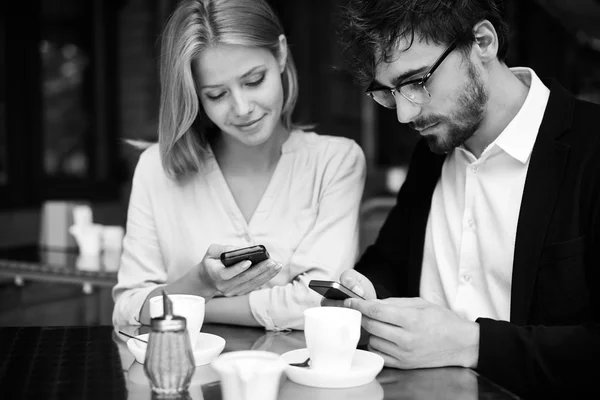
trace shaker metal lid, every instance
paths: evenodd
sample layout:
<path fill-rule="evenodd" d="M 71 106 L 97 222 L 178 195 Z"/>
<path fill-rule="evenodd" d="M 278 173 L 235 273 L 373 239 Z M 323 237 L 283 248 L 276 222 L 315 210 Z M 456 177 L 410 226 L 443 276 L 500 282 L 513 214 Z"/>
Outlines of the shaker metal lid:
<path fill-rule="evenodd" d="M 172 309 L 173 309 L 172 302 L 163 288 L 162 292 L 163 302 L 163 316 L 154 318 L 151 319 L 151 329 L 154 331 L 184 331 L 186 328 L 186 319 L 180 316 L 174 315 Z"/>

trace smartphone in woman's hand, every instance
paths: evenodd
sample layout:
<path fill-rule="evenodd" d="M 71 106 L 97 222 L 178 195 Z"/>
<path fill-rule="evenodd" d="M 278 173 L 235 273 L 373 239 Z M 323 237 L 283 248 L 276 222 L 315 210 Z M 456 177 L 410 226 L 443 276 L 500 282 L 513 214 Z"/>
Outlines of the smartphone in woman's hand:
<path fill-rule="evenodd" d="M 251 261 L 253 265 L 268 259 L 270 257 L 268 252 L 264 245 L 256 245 L 254 246 L 246 247 L 222 253 L 220 257 L 221 261 L 225 267 L 229 267 L 234 265 L 242 261 L 249 260 Z"/>

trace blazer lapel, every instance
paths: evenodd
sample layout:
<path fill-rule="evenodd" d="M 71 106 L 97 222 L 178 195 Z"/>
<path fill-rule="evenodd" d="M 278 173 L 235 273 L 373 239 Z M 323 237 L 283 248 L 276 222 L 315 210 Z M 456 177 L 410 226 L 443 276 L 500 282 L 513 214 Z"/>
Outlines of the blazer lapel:
<path fill-rule="evenodd" d="M 511 322 L 521 326 L 527 322 L 542 250 L 544 245 L 545 238 L 562 180 L 569 151 L 569 146 L 556 139 L 570 127 L 574 103 L 574 99 L 564 88 L 552 81 L 550 96 L 532 153 L 525 183 L 518 222 L 514 255 L 512 279 L 511 300 Z"/>

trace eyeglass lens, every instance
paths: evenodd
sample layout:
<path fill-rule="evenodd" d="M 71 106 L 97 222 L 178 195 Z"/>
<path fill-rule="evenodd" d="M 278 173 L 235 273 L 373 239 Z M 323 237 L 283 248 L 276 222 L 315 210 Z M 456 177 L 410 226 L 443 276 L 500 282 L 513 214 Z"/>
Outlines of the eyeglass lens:
<path fill-rule="evenodd" d="M 399 91 L 406 99 L 416 104 L 426 104 L 431 100 L 431 96 L 424 86 L 417 83 L 412 84 L 400 87 Z M 395 89 L 391 89 L 389 90 L 379 90 L 370 93 L 371 97 L 378 103 L 387 108 L 396 108 L 396 101 L 393 93 L 397 90 Z"/>

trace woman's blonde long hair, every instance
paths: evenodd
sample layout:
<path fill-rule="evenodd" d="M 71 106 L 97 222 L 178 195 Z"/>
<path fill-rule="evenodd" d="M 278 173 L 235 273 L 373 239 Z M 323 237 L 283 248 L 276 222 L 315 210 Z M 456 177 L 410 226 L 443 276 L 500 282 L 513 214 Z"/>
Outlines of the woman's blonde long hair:
<path fill-rule="evenodd" d="M 207 117 L 199 100 L 192 68 L 192 62 L 206 47 L 221 44 L 230 44 L 266 48 L 279 60 L 279 37 L 284 32 L 277 17 L 265 0 L 182 0 L 170 17 L 164 30 L 161 41 L 160 75 L 161 91 L 158 129 L 159 133 L 159 146 L 163 167 L 167 175 L 179 180 L 190 174 L 198 171 L 210 138 L 218 134 L 218 129 Z M 281 119 L 285 128 L 292 129 L 296 128 L 291 119 L 298 95 L 298 85 L 297 72 L 291 55 L 288 49 L 286 65 L 282 75 L 284 98 Z"/>

